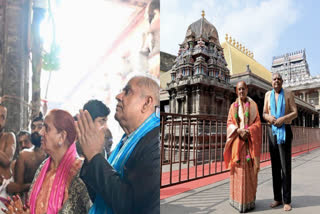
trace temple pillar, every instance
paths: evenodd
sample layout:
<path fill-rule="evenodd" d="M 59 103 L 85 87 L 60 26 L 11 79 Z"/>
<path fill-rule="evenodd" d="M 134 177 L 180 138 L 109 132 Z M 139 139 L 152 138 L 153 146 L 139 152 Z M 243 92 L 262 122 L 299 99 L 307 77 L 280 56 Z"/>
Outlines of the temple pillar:
<path fill-rule="evenodd" d="M 173 94 L 172 99 L 172 111 L 170 112 L 175 113 L 176 113 L 176 94 Z"/>
<path fill-rule="evenodd" d="M 189 97 L 187 93 L 185 96 L 185 114 L 189 114 L 189 103 L 188 105 L 189 101 Z"/>
<path fill-rule="evenodd" d="M 201 88 L 197 87 L 196 92 L 196 113 L 199 114 L 200 112 L 200 89 Z"/>
<path fill-rule="evenodd" d="M 228 115 L 229 108 L 231 104 L 229 103 L 231 102 L 230 99 L 230 94 L 227 94 L 226 101 L 226 107 L 227 111 L 226 114 Z"/>
<path fill-rule="evenodd" d="M 204 114 L 208 114 L 208 93 L 209 93 L 206 88 L 203 92 L 203 112 Z"/>
<path fill-rule="evenodd" d="M 198 106 L 198 114 L 202 114 L 203 113 L 202 108 L 203 110 L 203 91 L 199 89 L 197 89 L 198 97 L 199 102 L 198 103 L 197 108 Z"/>
<path fill-rule="evenodd" d="M 212 115 L 215 114 L 215 93 L 212 89 L 212 91 L 210 91 L 210 96 L 209 98 L 210 102 L 209 106 L 210 105 L 209 107 L 210 109 L 209 113 Z"/>
<path fill-rule="evenodd" d="M 195 114 L 196 112 L 196 88 L 193 88 L 192 91 L 192 113 Z"/>
<path fill-rule="evenodd" d="M 227 107 L 228 98 L 227 94 L 224 94 L 223 106 L 223 110 L 222 114 L 225 116 L 227 116 L 228 112 L 227 114 L 228 110 L 228 105 Z"/>
<path fill-rule="evenodd" d="M 179 101 L 176 97 L 175 102 L 175 113 L 177 113 L 178 115 L 179 111 Z"/>
<path fill-rule="evenodd" d="M 29 99 L 29 60 L 28 33 L 30 29 L 30 19 L 28 18 L 30 13 L 28 5 L 29 1 L 24 1 L 20 0 L 12 1 L 0 1 L 0 90 L 1 104 L 7 108 L 7 116 L 5 128 L 6 131 L 11 131 L 16 133 L 23 129 L 27 129 L 29 120 L 29 107 L 28 103 Z"/>
<path fill-rule="evenodd" d="M 226 95 L 222 94 L 223 98 L 221 101 L 220 112 L 219 113 L 220 115 L 225 116 L 224 110 L 225 108 L 225 96 Z"/>
<path fill-rule="evenodd" d="M 184 90 L 185 104 L 184 102 L 185 106 L 184 104 L 185 108 L 184 114 L 185 112 L 185 114 L 189 114 L 189 103 L 188 105 L 189 101 L 189 96 L 187 88 L 185 88 Z"/>
<path fill-rule="evenodd" d="M 306 92 L 304 91 L 300 93 L 304 94 L 303 95 L 303 100 L 306 101 Z"/>
<path fill-rule="evenodd" d="M 208 101 L 209 97 L 209 92 L 207 90 L 209 89 L 207 89 L 203 91 L 204 97 L 203 99 L 204 103 L 204 107 L 203 112 L 204 114 L 208 114 L 209 110 L 208 112 L 209 108 L 208 110 L 209 102 L 208 104 L 209 99 Z"/>
<path fill-rule="evenodd" d="M 212 98 L 213 104 L 213 114 L 217 115 L 217 108 L 218 110 L 217 103 L 216 94 L 215 91 Z"/>

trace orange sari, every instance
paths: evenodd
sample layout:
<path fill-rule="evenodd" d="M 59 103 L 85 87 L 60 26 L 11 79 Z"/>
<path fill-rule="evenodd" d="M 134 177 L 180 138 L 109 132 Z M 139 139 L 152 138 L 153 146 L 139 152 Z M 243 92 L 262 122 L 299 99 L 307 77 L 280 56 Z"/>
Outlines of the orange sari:
<path fill-rule="evenodd" d="M 254 174 L 254 163 L 253 159 L 256 157 L 260 157 L 261 145 L 261 133 L 262 135 L 261 123 L 258 108 L 255 102 L 248 97 L 250 103 L 249 112 L 248 128 L 244 126 L 244 109 L 240 103 L 238 103 L 239 108 L 238 112 L 236 107 L 238 100 L 231 105 L 228 116 L 227 127 L 227 140 L 224 152 L 224 160 L 226 167 L 230 168 L 230 204 L 241 212 L 244 212 L 253 209 L 255 206 L 255 199 L 257 187 L 257 175 Z M 247 143 L 239 137 L 236 131 L 239 128 L 245 128 L 249 130 L 250 136 Z M 236 112 L 238 115 L 240 123 L 238 125 L 237 119 L 235 118 Z M 247 155 L 251 156 L 249 160 L 245 159 Z"/>
<path fill-rule="evenodd" d="M 48 170 L 46 174 L 43 182 L 42 187 L 37 197 L 35 209 L 35 213 L 47 213 L 49 202 L 51 190 L 53 188 L 54 180 L 56 175 L 57 170 L 51 169 L 49 170 Z M 68 198 L 69 192 L 68 192 L 70 184 L 70 183 L 74 177 L 78 172 L 80 169 L 82 165 L 82 159 L 77 158 L 73 163 L 71 167 L 70 171 L 66 180 L 66 187 L 64 191 L 63 205 Z"/>

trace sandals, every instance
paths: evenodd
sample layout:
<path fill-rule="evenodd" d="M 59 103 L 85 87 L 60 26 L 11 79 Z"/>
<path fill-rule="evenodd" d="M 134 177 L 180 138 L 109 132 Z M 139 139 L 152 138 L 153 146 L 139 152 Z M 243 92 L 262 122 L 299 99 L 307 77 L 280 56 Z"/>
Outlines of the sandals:
<path fill-rule="evenodd" d="M 270 206 L 272 208 L 278 207 L 279 206 L 283 204 L 284 203 L 277 201 L 275 201 L 271 203 Z M 291 211 L 292 209 L 291 205 L 289 204 L 284 204 L 284 208 L 283 206 L 284 211 Z"/>
<path fill-rule="evenodd" d="M 274 208 L 283 204 L 284 203 L 277 201 L 275 201 L 271 203 L 270 206 L 272 208 Z"/>

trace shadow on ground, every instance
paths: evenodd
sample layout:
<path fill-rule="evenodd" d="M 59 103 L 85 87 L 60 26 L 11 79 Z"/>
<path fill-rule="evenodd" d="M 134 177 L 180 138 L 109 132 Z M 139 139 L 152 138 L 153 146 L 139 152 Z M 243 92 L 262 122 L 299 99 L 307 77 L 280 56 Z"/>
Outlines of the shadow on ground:
<path fill-rule="evenodd" d="M 160 209 L 160 213 L 163 214 L 184 214 L 195 213 L 199 211 L 201 211 L 201 209 L 193 207 L 186 207 L 182 205 L 178 205 L 174 204 L 175 205 L 169 204 L 164 204 L 166 205 L 161 205 Z"/>
<path fill-rule="evenodd" d="M 292 207 L 295 208 L 301 208 L 306 207 L 319 206 L 320 202 L 320 196 L 313 196 L 307 195 L 305 196 L 293 196 L 292 199 Z M 320 211 L 319 212 L 320 214 Z"/>

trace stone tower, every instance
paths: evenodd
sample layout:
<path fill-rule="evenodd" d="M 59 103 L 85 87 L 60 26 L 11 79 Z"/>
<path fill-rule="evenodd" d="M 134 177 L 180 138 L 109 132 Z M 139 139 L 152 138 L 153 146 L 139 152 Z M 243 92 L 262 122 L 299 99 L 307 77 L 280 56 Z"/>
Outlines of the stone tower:
<path fill-rule="evenodd" d="M 229 82 L 230 76 L 224 56 L 222 48 L 220 44 L 217 29 L 205 19 L 203 11 L 202 17 L 188 27 L 184 41 L 180 46 L 179 52 L 171 71 L 171 81 L 167 86 L 166 90 L 168 91 L 170 99 L 169 102 L 171 113 L 175 113 L 193 115 L 202 115 L 227 116 L 227 111 L 230 105 L 230 100 L 229 98 L 233 91 L 233 88 Z"/>
<path fill-rule="evenodd" d="M 285 87 L 293 85 L 301 84 L 301 80 L 307 79 L 310 77 L 310 73 L 308 63 L 307 64 L 305 49 L 290 53 L 287 53 L 281 56 L 273 57 L 271 72 L 274 73 L 280 73 L 282 76 L 284 82 L 283 85 Z"/>

